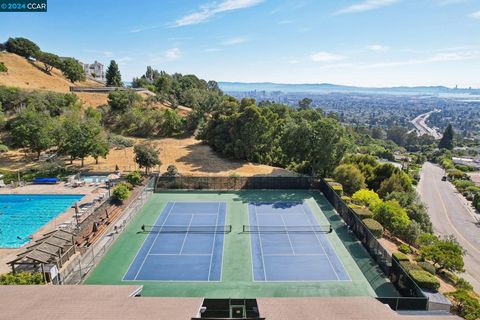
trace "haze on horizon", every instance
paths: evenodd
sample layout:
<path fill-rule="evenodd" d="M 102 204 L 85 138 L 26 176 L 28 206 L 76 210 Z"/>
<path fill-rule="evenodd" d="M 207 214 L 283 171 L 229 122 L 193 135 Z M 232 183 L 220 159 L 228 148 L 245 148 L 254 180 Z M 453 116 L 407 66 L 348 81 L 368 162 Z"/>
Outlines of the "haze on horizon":
<path fill-rule="evenodd" d="M 8 37 L 26 37 L 38 43 L 43 50 L 77 58 L 83 62 L 98 60 L 105 64 L 114 58 L 120 65 L 123 78 L 126 82 L 144 73 L 147 65 L 169 72 L 192 73 L 204 78 L 220 81 L 294 83 L 331 83 L 345 85 L 385 87 L 396 86 L 438 85 L 480 88 L 480 2 L 473 0 L 340 0 L 336 1 L 290 0 L 231 0 L 205 1 L 91 0 L 48 0 L 48 13 L 0 13 L 0 41 L 6 41 Z"/>

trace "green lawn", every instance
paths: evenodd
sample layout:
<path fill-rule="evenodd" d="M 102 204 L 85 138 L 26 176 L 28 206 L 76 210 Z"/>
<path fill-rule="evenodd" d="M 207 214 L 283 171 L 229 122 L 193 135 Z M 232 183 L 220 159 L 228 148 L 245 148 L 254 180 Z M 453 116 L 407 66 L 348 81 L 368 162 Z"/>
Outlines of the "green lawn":
<path fill-rule="evenodd" d="M 266 191 L 250 190 L 235 192 L 173 192 L 155 193 L 128 226 L 99 264 L 85 281 L 86 284 L 140 284 L 144 286 L 142 295 L 149 296 L 231 298 L 322 296 L 397 296 L 395 289 L 381 275 L 368 254 L 346 229 L 340 218 L 322 194 L 316 191 L 282 190 Z M 227 203 L 227 223 L 233 226 L 234 231 L 225 235 L 222 271 L 222 280 L 217 282 L 132 281 L 121 281 L 147 235 L 138 232 L 142 224 L 154 224 L 168 201 L 223 201 Z M 336 231 L 326 236 L 339 257 L 350 277 L 351 281 L 291 282 L 254 282 L 252 274 L 250 235 L 239 232 L 241 226 L 248 223 L 248 211 L 247 206 L 250 201 L 304 200 L 315 215 L 320 224 L 330 223 Z"/>

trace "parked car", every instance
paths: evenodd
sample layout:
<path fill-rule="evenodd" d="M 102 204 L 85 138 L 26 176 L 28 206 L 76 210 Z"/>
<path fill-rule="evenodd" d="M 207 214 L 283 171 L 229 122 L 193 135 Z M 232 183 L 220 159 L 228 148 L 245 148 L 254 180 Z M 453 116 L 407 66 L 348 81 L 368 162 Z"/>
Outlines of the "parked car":
<path fill-rule="evenodd" d="M 447 176 L 443 176 L 441 180 L 443 181 L 447 181 Z"/>

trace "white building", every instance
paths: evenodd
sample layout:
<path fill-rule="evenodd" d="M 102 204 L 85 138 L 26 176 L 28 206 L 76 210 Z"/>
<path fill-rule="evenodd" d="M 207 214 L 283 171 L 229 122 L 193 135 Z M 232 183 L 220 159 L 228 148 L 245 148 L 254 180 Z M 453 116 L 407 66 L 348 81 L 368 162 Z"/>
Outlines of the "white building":
<path fill-rule="evenodd" d="M 95 80 L 104 82 L 105 78 L 104 65 L 97 61 L 93 62 L 95 63 L 89 64 L 82 63 L 83 68 L 86 75 L 88 77 L 95 79 Z"/>

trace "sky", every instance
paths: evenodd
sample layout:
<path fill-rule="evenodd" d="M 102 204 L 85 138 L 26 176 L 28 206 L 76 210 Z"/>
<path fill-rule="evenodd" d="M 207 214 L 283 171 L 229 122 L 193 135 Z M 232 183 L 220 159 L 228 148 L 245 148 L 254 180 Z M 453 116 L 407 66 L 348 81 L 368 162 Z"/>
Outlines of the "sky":
<path fill-rule="evenodd" d="M 346 85 L 388 87 L 395 86 L 439 85 L 480 88 L 480 0 L 216 0 L 48 0 L 48 13 L 0 13 L 0 42 L 12 37 L 26 37 L 36 42 L 43 50 L 63 56 L 72 56 L 83 62 L 100 61 L 106 65 L 114 58 L 119 64 L 124 82 L 143 74 L 149 64 L 155 69 L 196 75 L 207 80 L 249 82 L 304 83 L 330 83 Z"/>

